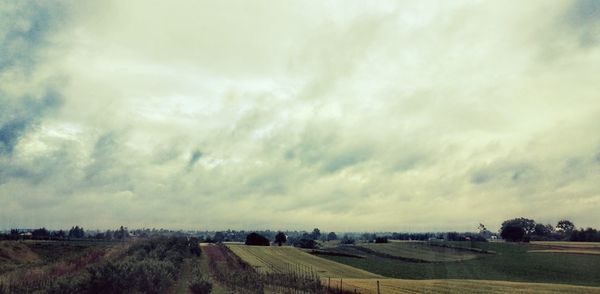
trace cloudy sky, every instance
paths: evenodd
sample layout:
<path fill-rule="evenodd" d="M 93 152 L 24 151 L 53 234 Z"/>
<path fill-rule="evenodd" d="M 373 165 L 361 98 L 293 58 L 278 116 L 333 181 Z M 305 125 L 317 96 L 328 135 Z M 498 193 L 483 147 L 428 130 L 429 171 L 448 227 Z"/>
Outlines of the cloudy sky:
<path fill-rule="evenodd" d="M 79 224 L 87 228 L 152 227 L 195 229 L 312 229 L 347 231 L 377 230 L 411 231 L 474 230 L 481 221 L 494 230 L 506 218 L 525 216 L 553 224 L 561 218 L 571 219 L 579 226 L 600 226 L 600 1 L 243 1 L 0 1 L 0 228 L 44 226 L 58 228 Z"/>

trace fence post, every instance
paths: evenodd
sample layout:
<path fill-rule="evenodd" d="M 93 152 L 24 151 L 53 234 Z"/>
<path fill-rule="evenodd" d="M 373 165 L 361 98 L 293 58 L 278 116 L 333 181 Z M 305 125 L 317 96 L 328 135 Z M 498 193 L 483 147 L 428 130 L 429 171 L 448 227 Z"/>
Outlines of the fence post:
<path fill-rule="evenodd" d="M 378 279 L 377 282 L 377 293 L 380 294 L 380 283 Z"/>
<path fill-rule="evenodd" d="M 340 278 L 340 293 L 344 292 L 343 291 L 343 280 L 344 279 Z"/>

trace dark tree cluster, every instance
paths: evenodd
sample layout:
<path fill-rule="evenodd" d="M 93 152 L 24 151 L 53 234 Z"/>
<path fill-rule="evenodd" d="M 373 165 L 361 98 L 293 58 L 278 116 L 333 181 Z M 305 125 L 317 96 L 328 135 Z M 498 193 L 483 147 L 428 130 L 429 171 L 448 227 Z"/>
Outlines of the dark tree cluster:
<path fill-rule="evenodd" d="M 258 246 L 270 246 L 270 241 L 265 237 L 255 232 L 254 232 L 247 235 L 245 245 Z"/>
<path fill-rule="evenodd" d="M 595 230 L 591 228 L 576 230 L 573 222 L 564 219 L 559 221 L 556 225 L 537 223 L 532 219 L 525 218 L 521 217 L 504 221 L 501 226 L 500 235 L 504 240 L 514 242 L 543 241 L 557 241 L 561 240 L 566 241 L 581 241 L 594 240 Z"/>

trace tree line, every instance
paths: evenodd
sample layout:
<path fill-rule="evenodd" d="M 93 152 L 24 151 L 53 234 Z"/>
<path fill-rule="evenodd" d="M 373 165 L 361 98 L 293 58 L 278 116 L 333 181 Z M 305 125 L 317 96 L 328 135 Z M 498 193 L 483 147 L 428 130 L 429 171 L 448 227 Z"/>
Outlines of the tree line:
<path fill-rule="evenodd" d="M 576 229 L 575 225 L 572 221 L 565 219 L 559 220 L 556 225 L 539 223 L 532 219 L 521 217 L 504 221 L 501 226 L 500 231 L 500 236 L 505 240 L 513 242 L 546 241 L 563 241 L 586 242 L 600 242 L 600 232 L 592 227 Z"/>

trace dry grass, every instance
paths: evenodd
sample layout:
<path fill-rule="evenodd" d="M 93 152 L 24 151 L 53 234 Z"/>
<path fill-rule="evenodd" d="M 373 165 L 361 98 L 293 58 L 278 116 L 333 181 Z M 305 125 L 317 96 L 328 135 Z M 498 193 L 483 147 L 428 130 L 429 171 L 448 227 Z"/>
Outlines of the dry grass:
<path fill-rule="evenodd" d="M 381 293 L 391 294 L 402 293 L 600 293 L 600 288 L 555 284 L 527 283 L 499 281 L 479 280 L 413 280 L 391 279 L 379 279 Z M 342 279 L 344 290 L 366 294 L 377 294 L 377 279 Z M 331 284 L 332 288 L 339 289 L 340 279 L 332 279 Z M 323 280 L 327 284 L 329 280 Z"/>
<path fill-rule="evenodd" d="M 232 245 L 227 245 L 230 249 L 247 263 L 262 272 L 277 272 L 300 271 L 312 269 L 322 277 L 363 278 L 376 278 L 381 276 L 359 269 L 315 256 L 293 247 L 285 246 L 280 247 L 272 246 L 268 247 L 258 246 Z"/>

